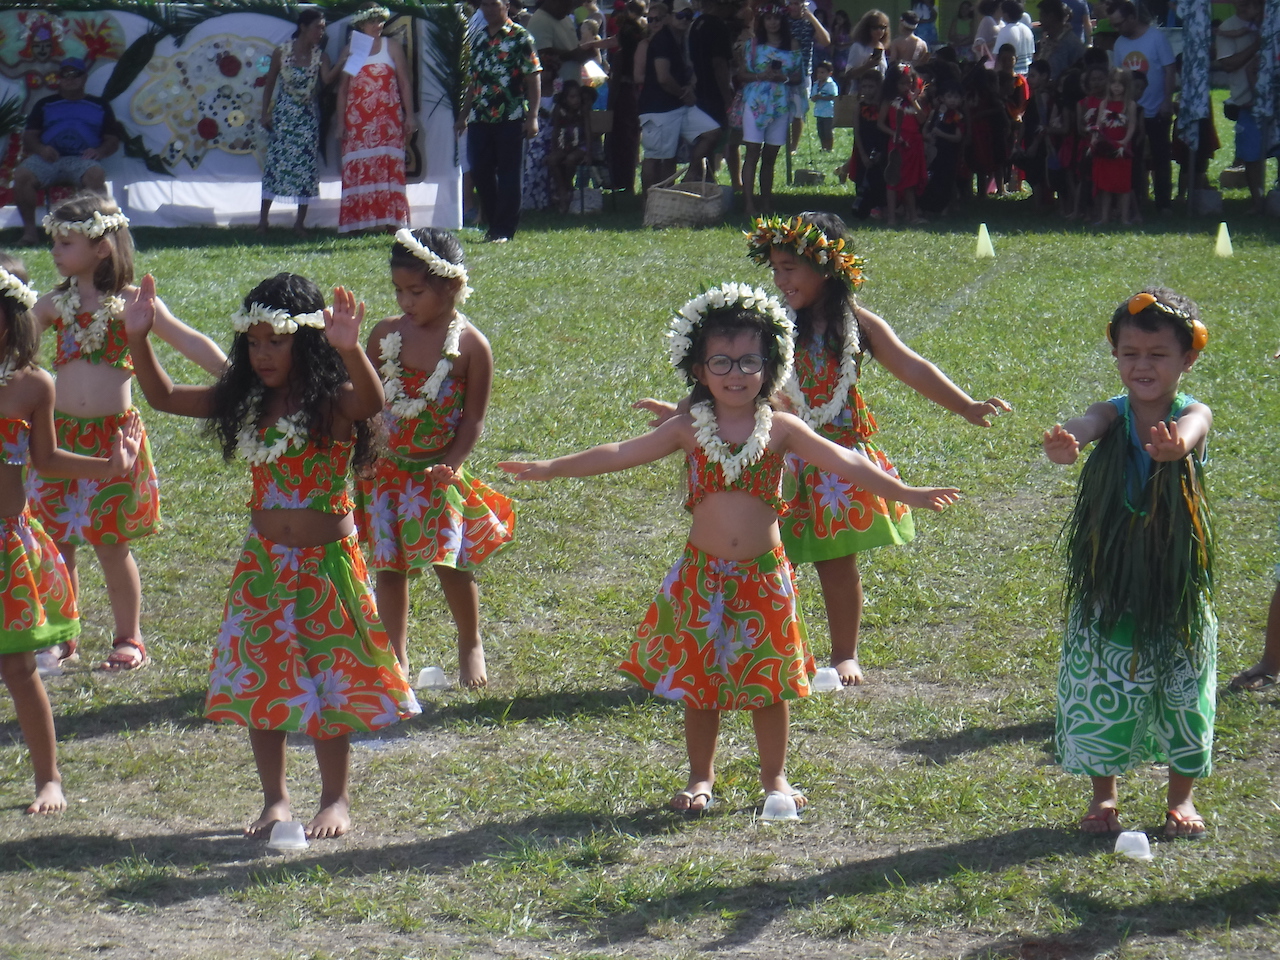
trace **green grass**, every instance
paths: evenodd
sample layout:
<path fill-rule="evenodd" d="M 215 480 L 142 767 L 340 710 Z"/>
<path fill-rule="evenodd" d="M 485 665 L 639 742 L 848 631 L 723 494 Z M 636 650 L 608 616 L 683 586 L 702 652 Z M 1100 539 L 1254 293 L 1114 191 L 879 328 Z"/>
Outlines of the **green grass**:
<path fill-rule="evenodd" d="M 237 835 L 261 802 L 244 732 L 200 720 L 208 651 L 245 519 L 246 471 L 223 463 L 197 424 L 148 414 L 164 488 L 165 531 L 136 547 L 144 579 L 144 629 L 158 662 L 138 676 L 105 677 L 82 668 L 50 681 L 70 809 L 61 818 L 25 818 L 31 777 L 9 701 L 0 701 L 0 897 L 11 906 L 0 929 L 0 957 L 248 957 L 691 956 L 702 951 L 867 956 L 1214 957 L 1271 955 L 1280 922 L 1280 876 L 1275 857 L 1280 720 L 1277 694 L 1221 697 L 1213 774 L 1197 790 L 1212 833 L 1204 844 L 1158 844 L 1153 864 L 1122 860 L 1074 831 L 1088 785 L 1052 766 L 1051 743 L 1062 565 L 1055 547 L 1077 472 L 1051 466 L 1038 451 L 1043 428 L 1119 390 L 1102 329 L 1112 306 L 1146 282 L 1168 283 L 1200 302 L 1212 339 L 1185 386 L 1216 410 L 1209 484 L 1219 531 L 1220 672 L 1224 679 L 1257 656 L 1275 560 L 1277 406 L 1277 226 L 1245 215 L 1242 196 L 1227 197 L 1235 258 L 1212 256 L 1217 223 L 1178 215 L 1134 231 L 1092 232 L 1050 221 L 1021 202 L 993 202 L 917 232 L 858 229 L 856 247 L 871 260 L 864 302 L 974 395 L 1002 394 L 1016 411 L 983 432 L 926 403 L 871 363 L 863 387 L 883 431 L 880 442 L 910 482 L 958 484 L 967 499 L 942 516 L 920 516 L 916 542 L 863 558 L 868 604 L 862 650 L 870 684 L 854 694 L 813 698 L 795 708 L 789 771 L 813 801 L 801 825 L 773 827 L 756 822 L 759 789 L 749 717 L 727 717 L 720 746 L 717 813 L 694 823 L 667 815 L 664 802 L 685 776 L 679 709 L 641 696 L 612 671 L 686 530 L 677 462 L 589 480 L 512 486 L 492 466 L 506 456 L 553 455 L 644 430 L 633 399 L 681 394 L 660 345 L 667 314 L 706 281 L 768 279 L 745 259 L 739 223 L 697 232 L 642 230 L 636 205 L 593 220 L 530 215 L 515 242 L 496 248 L 463 231 L 476 294 L 466 312 L 493 342 L 498 379 L 474 471 L 518 498 L 519 542 L 482 574 L 482 607 L 492 686 L 483 693 L 429 693 L 422 717 L 357 742 L 353 751 L 354 833 L 281 859 Z M 138 231 L 139 261 L 178 315 L 226 344 L 234 302 L 259 279 L 285 268 L 356 288 L 376 318 L 394 312 L 383 238 L 256 243 L 246 231 Z M 451 624 L 437 586 L 429 578 L 413 587 L 411 661 L 453 665 Z M 1162 821 L 1164 768 L 1148 767 L 1122 781 L 1125 822 L 1154 831 Z M 82 563 L 86 660 L 104 654 L 110 620 L 95 562 Z M 304 814 L 317 802 L 314 760 L 302 740 L 290 747 L 295 805 Z M 804 570 L 803 600 L 817 654 L 828 652 L 817 578 Z M 783 209 L 847 209 L 848 197 L 828 189 L 782 193 Z M 972 258 L 978 219 L 990 224 L 998 259 Z M 40 290 L 56 281 L 46 252 L 27 256 Z M 163 350 L 178 380 L 201 375 Z"/>

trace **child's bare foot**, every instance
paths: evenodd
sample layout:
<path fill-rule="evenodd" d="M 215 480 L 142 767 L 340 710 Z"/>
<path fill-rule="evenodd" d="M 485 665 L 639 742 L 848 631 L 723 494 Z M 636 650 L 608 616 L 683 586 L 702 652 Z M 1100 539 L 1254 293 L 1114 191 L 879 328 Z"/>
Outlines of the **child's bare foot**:
<path fill-rule="evenodd" d="M 38 786 L 35 801 L 25 809 L 28 814 L 39 815 L 59 813 L 66 809 L 67 804 L 59 781 L 49 781 Z"/>
<path fill-rule="evenodd" d="M 338 837 L 348 832 L 350 827 L 349 804 L 345 797 L 329 804 L 322 806 L 315 817 L 308 823 L 305 830 L 306 836 L 310 839 L 322 839 Z"/>
<path fill-rule="evenodd" d="M 685 789 L 676 793 L 668 805 L 673 812 L 698 813 L 709 808 L 713 801 L 712 792 L 713 782 L 709 780 L 690 780 Z"/>
<path fill-rule="evenodd" d="M 846 686 L 853 686 L 860 685 L 864 682 L 865 678 L 857 659 L 853 657 L 837 661 L 833 658 L 832 667 L 836 669 L 842 684 Z"/>
<path fill-rule="evenodd" d="M 797 810 L 803 810 L 807 805 L 807 798 L 787 781 L 785 777 L 780 776 L 762 780 L 762 786 L 766 794 L 773 792 L 779 792 L 790 797 L 795 803 Z"/>
<path fill-rule="evenodd" d="M 1198 813 L 1192 801 L 1189 799 L 1168 810 L 1163 832 L 1164 839 L 1189 838 L 1193 839 L 1203 837 L 1206 833 L 1206 825 L 1204 820 Z"/>
<path fill-rule="evenodd" d="M 465 688 L 475 689 L 487 686 L 487 677 L 486 662 L 482 642 L 478 642 L 468 649 L 459 648 L 459 684 Z"/>
<path fill-rule="evenodd" d="M 292 819 L 289 801 L 286 799 L 272 803 L 265 805 L 259 818 L 244 828 L 244 836 L 255 839 L 265 839 L 269 836 L 274 825 L 278 822 L 286 822 Z"/>
<path fill-rule="evenodd" d="M 1088 811 L 1079 824 L 1079 828 L 1082 833 L 1099 835 L 1119 833 L 1122 829 L 1114 801 L 1096 801 L 1091 803 Z"/>

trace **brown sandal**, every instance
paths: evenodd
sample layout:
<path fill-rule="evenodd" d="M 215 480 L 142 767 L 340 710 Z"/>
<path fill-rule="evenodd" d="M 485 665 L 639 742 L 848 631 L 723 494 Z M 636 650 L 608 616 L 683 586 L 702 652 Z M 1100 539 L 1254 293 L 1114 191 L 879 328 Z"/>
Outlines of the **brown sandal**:
<path fill-rule="evenodd" d="M 120 672 L 136 670 L 141 668 L 151 661 L 144 644 L 140 639 L 129 637 L 118 637 L 113 642 L 113 651 L 105 661 L 98 665 L 98 669 L 105 672 Z"/>

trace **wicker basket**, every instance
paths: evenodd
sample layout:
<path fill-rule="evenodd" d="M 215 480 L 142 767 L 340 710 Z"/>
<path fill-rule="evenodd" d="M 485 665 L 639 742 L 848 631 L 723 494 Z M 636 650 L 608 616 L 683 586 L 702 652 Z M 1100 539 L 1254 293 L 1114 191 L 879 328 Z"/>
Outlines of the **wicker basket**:
<path fill-rule="evenodd" d="M 676 185 L 674 176 L 650 187 L 647 195 L 643 221 L 645 226 L 657 228 L 677 226 L 682 227 L 700 227 L 720 223 L 723 219 L 723 196 L 721 188 L 716 183 L 696 181 Z"/>

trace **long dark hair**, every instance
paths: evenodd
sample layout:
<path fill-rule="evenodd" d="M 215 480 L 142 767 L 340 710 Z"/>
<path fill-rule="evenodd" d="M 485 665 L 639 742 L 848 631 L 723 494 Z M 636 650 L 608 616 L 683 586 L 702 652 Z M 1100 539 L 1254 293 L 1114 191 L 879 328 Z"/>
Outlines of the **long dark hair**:
<path fill-rule="evenodd" d="M 821 347 L 836 359 L 842 357 L 847 333 L 852 330 L 859 340 L 859 353 L 868 353 L 865 336 L 857 319 L 857 304 L 854 292 L 848 283 L 838 275 L 825 278 L 820 296 L 815 303 L 796 311 L 796 344 L 802 347 L 813 343 L 816 320 L 826 321 Z M 818 228 L 831 243 L 843 238 L 847 248 L 852 248 L 853 239 L 844 221 L 837 214 L 811 211 L 801 213 L 800 218 Z"/>
<path fill-rule="evenodd" d="M 292 336 L 289 394 L 306 416 L 305 424 L 310 438 L 321 448 L 327 448 L 334 438 L 332 428 L 335 401 L 338 391 L 349 378 L 343 361 L 320 329 L 301 325 Z M 235 456 L 239 433 L 260 402 L 263 385 L 250 363 L 247 333 L 237 332 L 231 346 L 226 370 L 213 389 L 212 410 L 208 426 L 221 445 L 224 459 L 229 461 Z M 244 297 L 243 304 L 247 311 L 254 303 L 296 315 L 324 309 L 325 302 L 318 286 L 307 278 L 292 273 L 281 273 L 261 282 Z M 353 426 L 356 441 L 351 467 L 358 472 L 373 460 L 373 431 L 368 421 L 356 421 Z"/>
<path fill-rule="evenodd" d="M 39 328 L 30 310 L 13 296 L 0 294 L 0 312 L 4 320 L 4 335 L 0 339 L 0 363 L 11 361 L 13 371 L 21 370 L 33 364 L 39 345 Z M 0 267 L 24 283 L 29 283 L 29 278 L 23 261 L 9 254 L 0 252 Z"/>
<path fill-rule="evenodd" d="M 778 5 L 765 5 L 758 9 L 755 18 L 755 39 L 759 44 L 768 44 L 768 32 L 764 23 L 765 17 L 776 13 L 780 20 L 781 49 L 790 49 L 792 44 L 792 35 L 786 10 Z"/>

